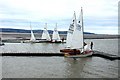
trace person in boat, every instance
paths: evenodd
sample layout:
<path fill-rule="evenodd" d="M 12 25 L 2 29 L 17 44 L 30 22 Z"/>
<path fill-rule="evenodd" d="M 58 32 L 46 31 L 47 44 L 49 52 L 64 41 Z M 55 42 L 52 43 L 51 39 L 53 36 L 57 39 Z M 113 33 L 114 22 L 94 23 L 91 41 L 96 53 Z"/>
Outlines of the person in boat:
<path fill-rule="evenodd" d="M 2 40 L 0 36 L 0 46 L 4 45 L 4 43 L 2 43 Z"/>
<path fill-rule="evenodd" d="M 93 42 L 90 43 L 91 51 L 93 48 Z"/>
<path fill-rule="evenodd" d="M 57 40 L 54 41 L 57 42 Z"/>
<path fill-rule="evenodd" d="M 62 40 L 63 43 L 64 41 L 64 37 L 60 40 Z"/>
<path fill-rule="evenodd" d="M 88 44 L 84 42 L 84 46 L 86 46 Z"/>
<path fill-rule="evenodd" d="M 84 52 L 81 53 L 85 54 L 89 53 L 90 50 L 91 52 L 90 46 L 88 44 L 84 46 Z"/>

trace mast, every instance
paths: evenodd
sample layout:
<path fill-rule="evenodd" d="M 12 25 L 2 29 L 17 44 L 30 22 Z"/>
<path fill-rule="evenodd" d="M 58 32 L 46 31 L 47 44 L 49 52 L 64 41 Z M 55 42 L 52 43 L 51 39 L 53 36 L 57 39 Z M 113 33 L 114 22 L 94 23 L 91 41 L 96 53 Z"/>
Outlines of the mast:
<path fill-rule="evenodd" d="M 81 11 L 79 16 L 78 27 L 79 25 L 81 27 L 81 31 L 83 35 L 82 34 L 83 42 L 82 43 L 83 47 L 82 47 L 84 50 L 84 33 L 83 20 L 83 11 L 81 6 Z"/>
<path fill-rule="evenodd" d="M 81 23 L 83 34 L 83 50 L 84 48 L 84 29 L 83 18 L 83 10 L 81 6 L 81 17 L 82 25 Z"/>
<path fill-rule="evenodd" d="M 76 14 L 74 10 L 74 21 L 73 19 L 74 30 L 74 32 L 77 26 L 77 23 Z"/>
<path fill-rule="evenodd" d="M 56 24 L 56 30 L 57 28 L 57 22 Z"/>

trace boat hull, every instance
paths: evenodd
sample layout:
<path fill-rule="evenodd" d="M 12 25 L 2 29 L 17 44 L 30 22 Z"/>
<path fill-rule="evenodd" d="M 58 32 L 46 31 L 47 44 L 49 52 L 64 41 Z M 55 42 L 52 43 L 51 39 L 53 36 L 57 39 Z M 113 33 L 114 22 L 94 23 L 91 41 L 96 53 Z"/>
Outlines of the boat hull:
<path fill-rule="evenodd" d="M 1 42 L 0 46 L 2 46 L 6 44 L 2 43 Z"/>
<path fill-rule="evenodd" d="M 92 56 L 93 52 L 94 51 L 87 51 L 89 52 L 83 52 L 82 54 L 72 55 L 68 54 L 70 53 L 65 53 L 64 56 L 68 58 L 82 58 Z"/>
<path fill-rule="evenodd" d="M 23 43 L 38 43 L 38 41 L 22 41 L 24 42 L 20 42 Z"/>
<path fill-rule="evenodd" d="M 61 52 L 66 53 L 70 53 L 75 51 L 72 49 L 63 49 L 61 50 L 59 51 Z M 76 50 L 76 52 L 80 52 L 80 50 Z"/>
<path fill-rule="evenodd" d="M 37 41 L 23 41 L 23 43 L 50 43 L 52 41 L 44 40 L 41 40 Z"/>
<path fill-rule="evenodd" d="M 67 43 L 65 42 L 60 41 L 57 41 L 53 42 L 50 43 Z"/>

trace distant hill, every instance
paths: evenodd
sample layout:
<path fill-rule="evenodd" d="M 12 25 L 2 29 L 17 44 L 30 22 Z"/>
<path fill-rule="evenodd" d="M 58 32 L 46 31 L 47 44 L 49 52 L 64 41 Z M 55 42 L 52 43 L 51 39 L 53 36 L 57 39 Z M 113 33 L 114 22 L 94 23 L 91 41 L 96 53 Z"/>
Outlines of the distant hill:
<path fill-rule="evenodd" d="M 7 28 L 0 28 L 0 32 L 4 32 L 17 33 L 30 33 L 31 31 L 30 30 L 20 29 Z M 34 33 L 42 33 L 44 31 L 42 30 L 33 30 Z M 59 34 L 67 34 L 67 31 L 59 31 Z M 83 33 L 86 34 L 93 34 L 95 33 L 85 32 Z M 48 30 L 48 31 L 51 35 L 53 32 L 52 30 Z"/>

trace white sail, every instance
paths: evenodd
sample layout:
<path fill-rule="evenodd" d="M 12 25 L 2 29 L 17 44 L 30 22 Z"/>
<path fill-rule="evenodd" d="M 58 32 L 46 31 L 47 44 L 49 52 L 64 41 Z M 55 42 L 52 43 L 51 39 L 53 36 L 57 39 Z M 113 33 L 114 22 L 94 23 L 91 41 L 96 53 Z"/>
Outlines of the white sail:
<path fill-rule="evenodd" d="M 46 39 L 46 32 L 47 31 L 43 30 L 42 37 L 41 39 Z"/>
<path fill-rule="evenodd" d="M 84 35 L 83 31 L 84 33 L 83 25 L 84 27 L 83 22 L 83 11 L 81 6 L 81 12 L 79 16 L 78 24 L 77 25 L 79 29 L 80 27 L 80 32 L 81 36 L 80 34 L 81 38 L 80 40 L 81 44 L 80 47 L 84 48 Z"/>
<path fill-rule="evenodd" d="M 75 11 L 72 19 L 72 24 L 70 24 L 67 34 L 66 43 L 67 46 L 65 47 L 70 48 L 71 47 L 72 39 L 74 28 L 75 15 Z"/>
<path fill-rule="evenodd" d="M 50 36 L 47 29 L 47 24 L 46 22 L 44 29 L 42 36 L 42 38 L 40 39 L 51 40 Z"/>
<path fill-rule="evenodd" d="M 31 37 L 30 41 L 35 41 L 36 40 L 34 34 L 32 30 L 31 24 L 30 22 L 31 33 Z"/>
<path fill-rule="evenodd" d="M 56 27 L 55 27 L 53 32 L 52 39 L 54 41 L 60 41 L 60 37 L 57 29 L 57 24 L 56 22 Z"/>
<path fill-rule="evenodd" d="M 82 15 L 83 17 L 82 9 L 81 7 L 81 13 L 79 21 L 78 20 L 79 23 L 77 25 L 76 14 L 75 17 L 74 26 L 74 30 L 72 40 L 72 48 L 76 49 L 83 48 L 83 19 Z"/>

